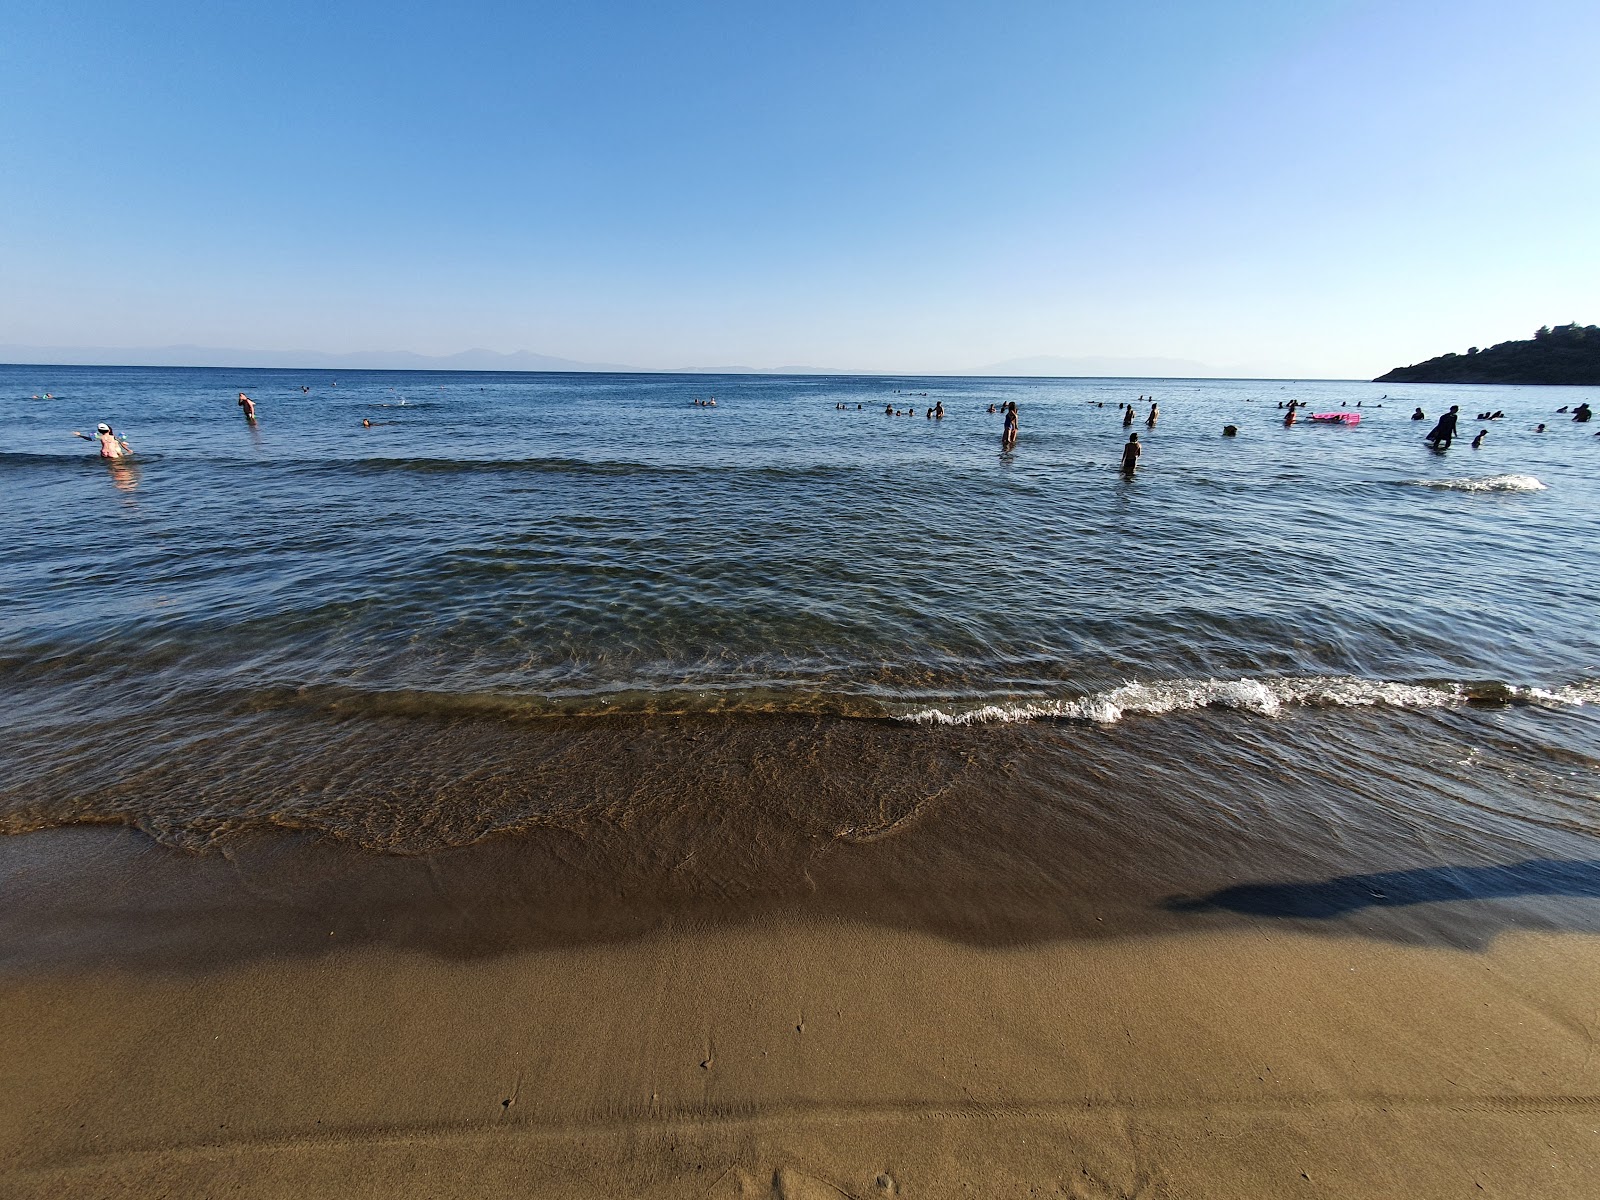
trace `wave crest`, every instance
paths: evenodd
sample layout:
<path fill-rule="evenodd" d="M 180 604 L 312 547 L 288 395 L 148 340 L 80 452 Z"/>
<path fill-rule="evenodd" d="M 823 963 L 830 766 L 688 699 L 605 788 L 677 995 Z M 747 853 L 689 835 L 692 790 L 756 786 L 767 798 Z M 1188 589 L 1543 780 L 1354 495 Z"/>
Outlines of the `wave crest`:
<path fill-rule="evenodd" d="M 1479 478 L 1420 480 L 1410 481 L 1416 486 L 1444 490 L 1472 492 L 1527 492 L 1548 490 L 1548 486 L 1534 476 L 1525 474 L 1504 474 Z"/>
<path fill-rule="evenodd" d="M 1343 677 L 1217 680 L 1181 679 L 1131 684 L 1079 697 L 1038 699 L 988 704 L 952 711 L 934 706 L 903 714 L 900 720 L 924 725 L 965 725 L 1049 720 L 1104 724 L 1116 723 L 1128 715 L 1155 715 L 1208 708 L 1226 708 L 1276 717 L 1285 706 L 1314 707 L 1376 707 L 1414 709 L 1446 707 L 1472 703 L 1571 706 L 1600 702 L 1600 684 L 1576 684 L 1552 690 L 1497 683 L 1411 683 Z"/>

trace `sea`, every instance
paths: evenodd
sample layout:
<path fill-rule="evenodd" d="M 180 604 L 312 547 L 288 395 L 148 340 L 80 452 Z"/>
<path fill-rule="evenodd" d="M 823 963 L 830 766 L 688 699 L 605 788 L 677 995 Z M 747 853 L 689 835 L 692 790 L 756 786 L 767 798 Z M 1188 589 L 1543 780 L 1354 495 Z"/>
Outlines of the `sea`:
<path fill-rule="evenodd" d="M 1562 412 L 1600 389 L 1376 384 L 1339 381 L 482 373 L 0 366 L 0 833 L 115 824 L 200 856 L 273 833 L 390 857 L 439 855 L 482 843 L 568 845 L 608 887 L 723 901 L 817 894 L 886 912 L 900 902 L 951 927 L 1049 919 L 1089 896 L 1133 910 L 1269 880 L 1423 879 L 1424 905 L 1510 869 L 1516 895 L 1573 895 L 1571 863 L 1600 860 L 1600 437 Z M 104 420 L 130 443 L 132 459 L 108 464 L 82 439 Z M 1422 436 L 1451 404 L 1464 416 L 1454 445 L 1435 452 Z M 1002 450 L 1000 407 L 1016 403 L 1017 445 Z M 1117 470 L 1130 431 L 1144 447 L 1132 478 Z M 1308 421 L 1311 412 L 1359 416 L 1356 424 Z M 258 422 L 242 419 L 239 391 L 255 399 Z"/>

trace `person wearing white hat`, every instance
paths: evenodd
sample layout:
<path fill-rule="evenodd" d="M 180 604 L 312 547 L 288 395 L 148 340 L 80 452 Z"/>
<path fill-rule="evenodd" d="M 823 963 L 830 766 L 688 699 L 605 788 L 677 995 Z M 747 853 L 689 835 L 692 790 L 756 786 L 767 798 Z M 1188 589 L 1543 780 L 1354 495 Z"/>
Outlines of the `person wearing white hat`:
<path fill-rule="evenodd" d="M 99 451 L 102 458 L 114 460 L 122 459 L 131 455 L 131 450 L 126 440 L 115 434 L 109 424 L 103 422 L 98 424 L 96 434 L 92 437 L 77 431 L 72 431 L 74 436 L 99 443 Z"/>

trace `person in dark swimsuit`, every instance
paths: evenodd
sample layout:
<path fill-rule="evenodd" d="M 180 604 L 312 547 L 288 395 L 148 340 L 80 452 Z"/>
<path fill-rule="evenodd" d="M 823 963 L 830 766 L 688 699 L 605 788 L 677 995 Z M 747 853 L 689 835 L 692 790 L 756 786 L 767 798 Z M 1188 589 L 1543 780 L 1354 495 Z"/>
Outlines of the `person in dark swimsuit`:
<path fill-rule="evenodd" d="M 1012 449 L 1016 442 L 1018 434 L 1018 422 L 1017 407 L 1014 400 L 1006 403 L 1002 443 L 1002 448 L 1006 450 Z"/>
<path fill-rule="evenodd" d="M 1435 449 L 1448 449 L 1456 435 L 1459 406 L 1453 405 L 1447 413 L 1443 415 L 1425 439 Z"/>
<path fill-rule="evenodd" d="M 1132 433 L 1124 447 L 1121 460 L 1121 472 L 1128 477 L 1132 477 L 1135 473 L 1142 450 L 1137 433 Z"/>

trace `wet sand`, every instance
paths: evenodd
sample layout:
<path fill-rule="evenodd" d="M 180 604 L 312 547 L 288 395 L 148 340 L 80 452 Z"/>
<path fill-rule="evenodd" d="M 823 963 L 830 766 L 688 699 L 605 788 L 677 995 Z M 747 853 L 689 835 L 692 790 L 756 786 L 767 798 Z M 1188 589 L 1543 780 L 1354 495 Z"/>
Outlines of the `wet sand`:
<path fill-rule="evenodd" d="M 736 900 L 651 886 L 631 895 L 571 836 L 502 838 L 445 854 L 401 859 L 287 835 L 250 840 L 198 857 L 124 830 L 77 828 L 0 839 L 0 1006 L 9 1040 L 0 1106 L 0 1191 L 7 1195 L 454 1196 L 1140 1196 L 1589 1196 L 1600 1164 L 1600 1067 L 1593 1050 L 1600 943 L 1592 931 L 1595 863 L 1455 877 L 1455 892 L 1422 870 L 1309 883 L 1290 896 L 1257 887 L 1155 906 L 1112 893 L 1090 874 L 1050 922 L 1041 903 L 962 928 L 916 918 L 902 880 L 844 898 L 824 863 L 810 889 Z M 892 881 L 899 850 L 879 841 L 841 873 Z"/>

